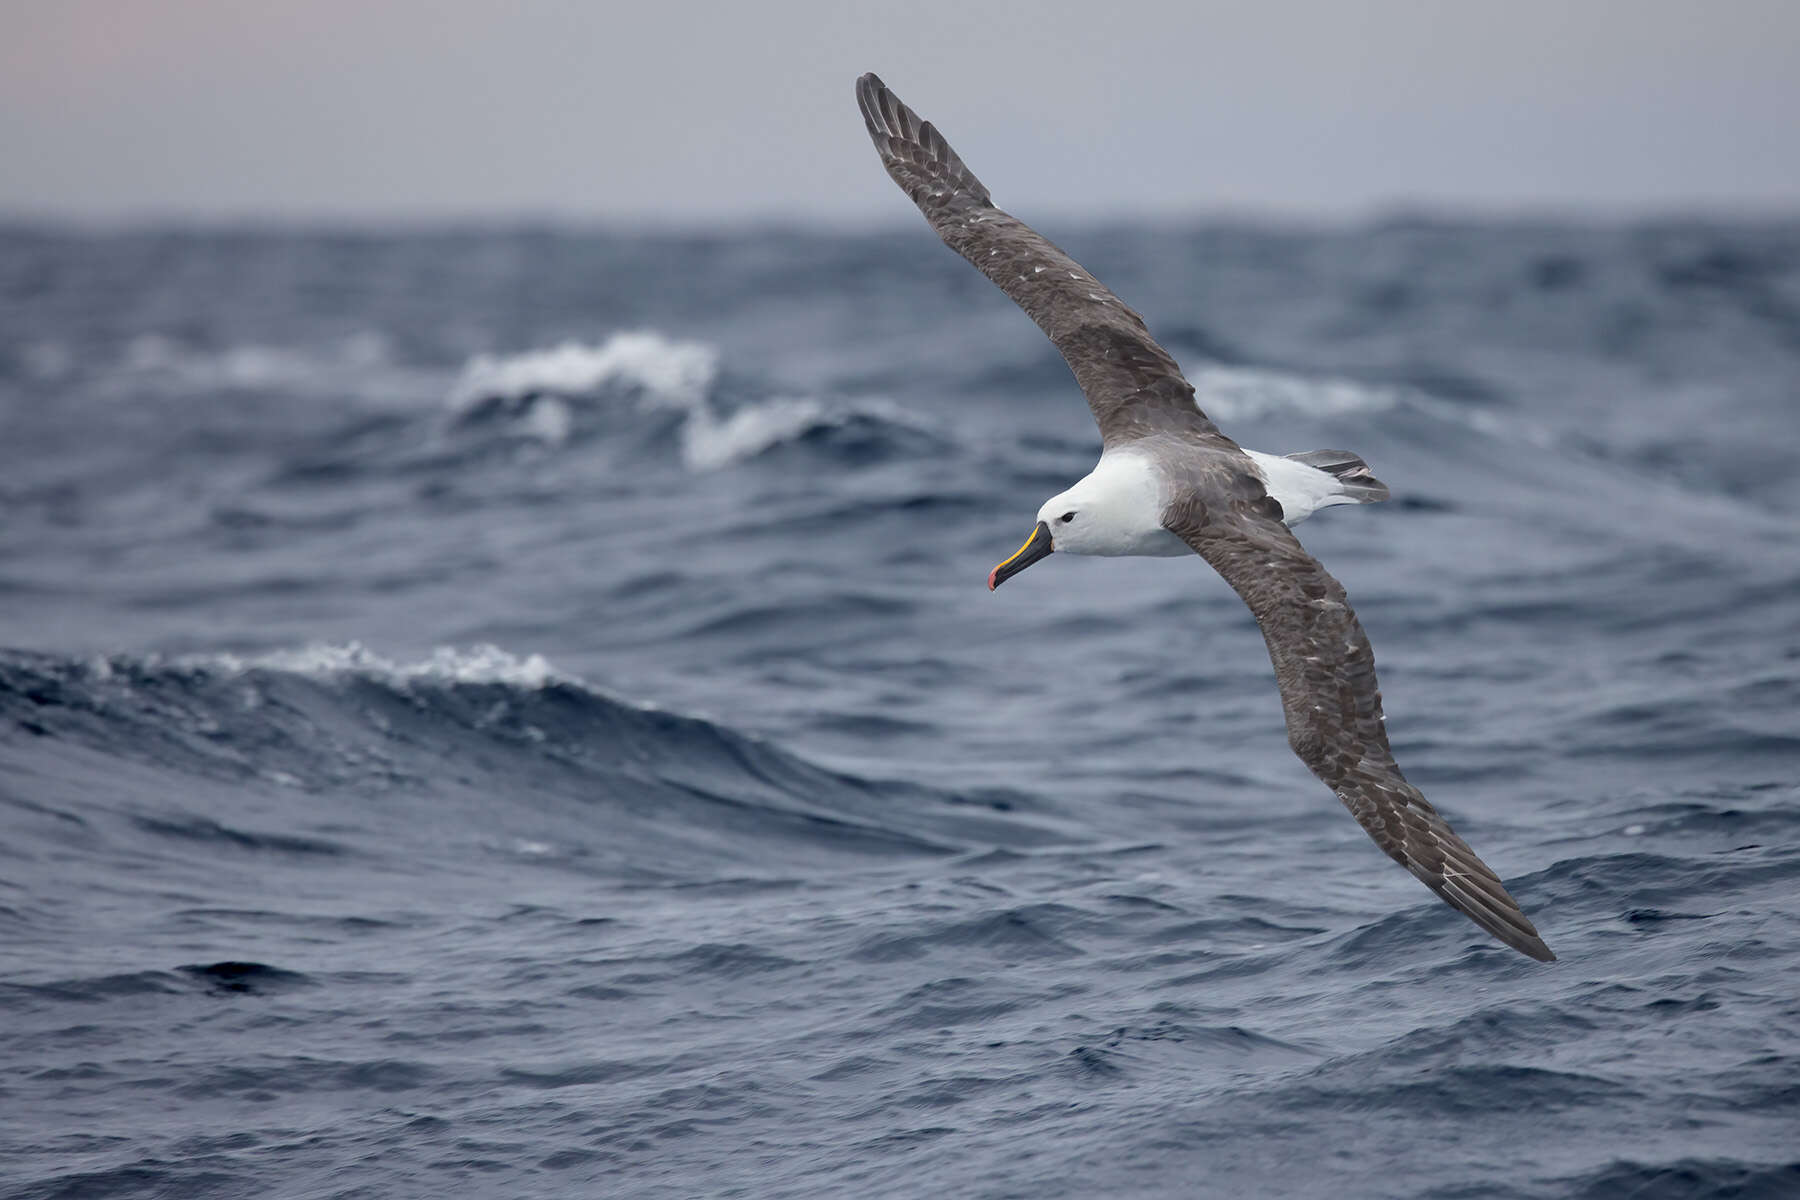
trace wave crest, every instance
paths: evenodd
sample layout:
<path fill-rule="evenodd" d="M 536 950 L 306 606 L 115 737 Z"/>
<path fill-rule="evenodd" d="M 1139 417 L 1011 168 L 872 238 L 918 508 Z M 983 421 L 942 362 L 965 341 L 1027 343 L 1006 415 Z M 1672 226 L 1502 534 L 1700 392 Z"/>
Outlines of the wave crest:
<path fill-rule="evenodd" d="M 89 371 L 102 395 L 225 393 L 311 397 L 352 396 L 365 401 L 414 403 L 441 387 L 442 373 L 396 361 L 386 335 L 367 329 L 333 342 L 307 346 L 243 343 L 214 348 L 197 346 L 162 334 L 142 333 L 125 343 L 117 360 L 88 366 L 60 343 L 40 343 L 32 348 L 26 363 L 35 378 L 58 383 Z"/>
<path fill-rule="evenodd" d="M 176 665 L 240 674 L 261 669 L 321 678 L 354 674 L 402 685 L 422 679 L 453 683 L 499 683 L 527 689 L 540 689 L 555 681 L 577 682 L 553 669 L 541 655 L 535 653 L 521 658 L 490 644 L 480 644 L 466 650 L 437 646 L 425 660 L 404 664 L 384 657 L 353 641 L 345 644 L 316 643 L 297 650 L 282 650 L 245 658 L 227 654 L 185 657 L 175 660 Z"/>
<path fill-rule="evenodd" d="M 1317 417 L 1386 411 L 1398 405 L 1404 396 L 1402 389 L 1366 384 L 1342 378 L 1305 376 L 1272 369 L 1207 364 L 1188 372 L 1199 406 L 1213 418 L 1221 420 L 1250 420 L 1274 413 L 1293 413 Z"/>
<path fill-rule="evenodd" d="M 719 399 L 720 355 L 715 348 L 700 342 L 671 339 L 653 331 L 617 332 L 597 346 L 570 341 L 555 347 L 504 356 L 480 355 L 467 364 L 446 399 L 453 421 L 466 425 L 500 417 L 510 434 L 561 447 L 576 434 L 579 414 L 570 407 L 571 400 L 632 400 L 639 411 L 673 411 L 681 416 L 675 436 L 681 461 L 692 472 L 716 471 L 748 461 L 782 446 L 841 442 L 854 457 L 868 457 L 871 450 L 906 448 L 921 440 L 934 441 L 927 430 L 892 406 L 878 403 L 830 404 L 813 397 L 774 395 L 727 405 Z"/>
<path fill-rule="evenodd" d="M 669 340 L 652 331 L 616 333 L 599 347 L 568 341 L 556 347 L 502 356 L 480 355 L 468 361 L 447 398 L 452 410 L 461 414 L 484 402 L 495 400 L 526 400 L 539 393 L 574 395 L 595 392 L 611 384 L 638 387 L 650 401 L 686 408 L 703 403 L 717 378 L 719 357 L 713 348 L 697 342 Z"/>

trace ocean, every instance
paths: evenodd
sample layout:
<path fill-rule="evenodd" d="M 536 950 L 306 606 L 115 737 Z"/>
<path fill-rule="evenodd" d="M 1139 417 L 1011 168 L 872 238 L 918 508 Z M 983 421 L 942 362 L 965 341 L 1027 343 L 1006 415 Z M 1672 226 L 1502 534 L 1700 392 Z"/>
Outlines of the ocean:
<path fill-rule="evenodd" d="M 1363 455 L 1394 499 L 1316 515 L 1298 534 L 1346 586 L 1375 648 L 1397 760 L 1515 893 L 1561 961 L 1539 965 L 1493 941 L 1385 857 L 1287 747 L 1269 660 L 1243 603 L 1198 559 L 1048 560 L 990 595 L 985 575 L 1029 533 L 1039 504 L 1090 469 L 1099 437 L 1062 360 L 1026 318 L 906 211 L 890 232 L 624 233 L 545 228 L 0 230 L 0 1197 L 168 1197 L 1797 1197 L 1800 1179 L 1800 223 L 1391 220 L 1321 229 L 1230 223 L 1040 226 L 1144 315 L 1227 434 L 1268 453 L 1339 447 Z"/>

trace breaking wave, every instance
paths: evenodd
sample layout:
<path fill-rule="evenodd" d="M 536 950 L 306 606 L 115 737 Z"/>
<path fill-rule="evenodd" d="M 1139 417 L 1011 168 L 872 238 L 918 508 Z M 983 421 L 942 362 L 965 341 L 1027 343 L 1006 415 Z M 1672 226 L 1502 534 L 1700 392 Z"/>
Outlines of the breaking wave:
<path fill-rule="evenodd" d="M 583 403 L 633 401 L 642 411 L 678 414 L 676 437 L 682 463 L 693 472 L 714 471 L 753 459 L 777 447 L 820 439 L 858 442 L 865 448 L 884 441 L 900 448 L 935 441 L 929 430 L 893 405 L 875 401 L 831 403 L 814 397 L 773 395 L 730 403 L 721 398 L 719 352 L 700 342 L 671 339 L 652 331 L 615 333 L 598 346 L 569 341 L 555 347 L 502 356 L 482 355 L 470 360 L 451 389 L 446 402 L 454 423 L 502 420 L 513 434 L 556 446 L 568 443 L 578 430 Z"/>
<path fill-rule="evenodd" d="M 1198 405 L 1218 420 L 1251 420 L 1279 412 L 1321 417 L 1385 411 L 1394 407 L 1407 395 L 1403 389 L 1362 383 L 1341 378 L 1307 376 L 1271 368 L 1206 363 L 1186 373 L 1194 386 Z"/>

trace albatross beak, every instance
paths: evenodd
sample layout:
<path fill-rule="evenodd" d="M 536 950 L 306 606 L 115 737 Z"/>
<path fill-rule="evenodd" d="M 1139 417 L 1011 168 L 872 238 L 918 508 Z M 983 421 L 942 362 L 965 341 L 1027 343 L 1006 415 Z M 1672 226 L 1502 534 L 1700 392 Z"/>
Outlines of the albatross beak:
<path fill-rule="evenodd" d="M 1020 550 L 999 564 L 990 573 L 988 583 L 991 592 L 1000 584 L 1051 553 L 1054 549 L 1050 527 L 1040 520 Z"/>

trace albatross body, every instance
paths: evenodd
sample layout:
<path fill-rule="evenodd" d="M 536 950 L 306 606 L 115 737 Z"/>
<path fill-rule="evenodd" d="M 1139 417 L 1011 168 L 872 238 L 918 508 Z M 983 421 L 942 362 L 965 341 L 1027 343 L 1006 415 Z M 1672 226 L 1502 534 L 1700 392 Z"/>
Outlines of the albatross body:
<path fill-rule="evenodd" d="M 992 203 L 989 193 L 930 123 L 922 121 L 872 73 L 857 82 L 858 105 L 885 167 L 943 240 L 1012 298 L 1046 333 L 1070 366 L 1100 428 L 1104 450 L 1093 472 L 1042 505 L 1026 544 L 989 574 L 991 589 L 1053 553 L 1172 556 L 1197 553 L 1218 571 L 1247 604 L 1263 632 L 1282 698 L 1290 744 L 1302 761 L 1330 788 L 1380 847 L 1446 902 L 1504 944 L 1542 962 L 1556 958 L 1499 879 L 1401 773 L 1390 752 L 1369 642 L 1339 584 L 1288 530 L 1322 506 L 1380 501 L 1389 493 L 1358 456 L 1329 449 L 1279 457 L 1241 448 L 1206 418 L 1175 361 L 1150 335 L 1142 318 L 1052 243 Z"/>

